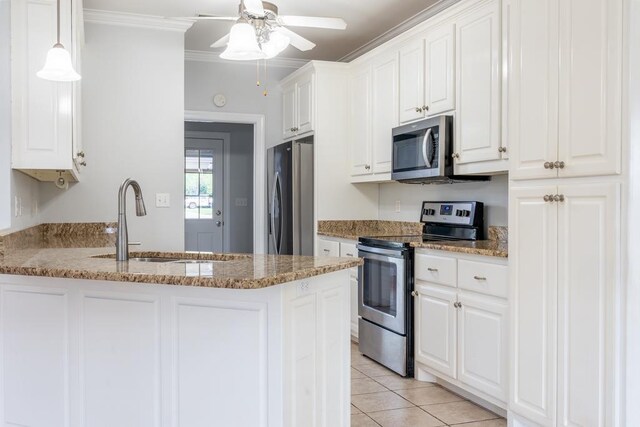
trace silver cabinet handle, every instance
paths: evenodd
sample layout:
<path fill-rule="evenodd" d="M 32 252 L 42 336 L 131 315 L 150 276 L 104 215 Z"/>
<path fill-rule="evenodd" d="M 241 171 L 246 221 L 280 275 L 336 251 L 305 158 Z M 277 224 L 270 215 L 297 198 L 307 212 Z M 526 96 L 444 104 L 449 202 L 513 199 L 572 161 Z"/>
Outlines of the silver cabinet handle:
<path fill-rule="evenodd" d="M 220 211 L 222 210 L 216 210 L 216 215 L 219 216 L 220 216 L 222 212 Z"/>
<path fill-rule="evenodd" d="M 454 302 L 453 305 L 456 309 L 457 308 L 459 307 L 458 303 L 459 304 L 458 302 Z"/>
<path fill-rule="evenodd" d="M 549 195 L 544 195 L 543 199 L 546 203 L 547 202 L 553 201 L 553 196 Z"/>
<path fill-rule="evenodd" d="M 425 106 L 422 107 L 422 111 L 426 112 L 429 111 L 429 107 L 425 105 Z"/>
<path fill-rule="evenodd" d="M 322 250 L 326 253 L 329 253 L 331 251 L 328 249 L 324 249 Z"/>
<path fill-rule="evenodd" d="M 426 269 L 430 272 L 438 272 L 438 269 L 429 267 Z"/>
<path fill-rule="evenodd" d="M 557 194 L 553 196 L 553 200 L 557 202 L 564 202 L 565 198 L 564 195 L 557 195 Z"/>
<path fill-rule="evenodd" d="M 79 163 L 81 164 L 79 165 L 83 166 L 87 166 L 87 165 L 86 161 L 83 161 Z"/>
<path fill-rule="evenodd" d="M 418 107 L 416 107 L 415 110 L 417 113 L 421 113 L 422 112 L 422 108 Z"/>
<path fill-rule="evenodd" d="M 565 162 L 563 161 L 557 161 L 553 163 L 553 165 L 555 168 L 562 169 L 565 167 Z"/>
<path fill-rule="evenodd" d="M 138 246 L 142 245 L 142 242 L 128 242 L 128 245 L 131 246 Z"/>
<path fill-rule="evenodd" d="M 552 162 L 545 162 L 543 166 L 544 166 L 545 169 L 553 169 L 555 168 L 555 164 Z"/>
<path fill-rule="evenodd" d="M 216 221 L 216 223 L 215 223 L 217 227 L 221 227 L 223 224 L 223 222 L 221 221 Z"/>
<path fill-rule="evenodd" d="M 366 165 L 364 166 L 366 170 L 370 170 L 371 168 L 371 166 L 370 165 Z"/>
<path fill-rule="evenodd" d="M 503 153 L 507 151 L 507 148 L 505 147 L 499 147 L 498 150 L 500 153 Z"/>
<path fill-rule="evenodd" d="M 479 276 L 475 275 L 477 276 L 473 276 L 474 279 L 480 281 L 485 281 L 487 280 L 486 277 Z"/>
<path fill-rule="evenodd" d="M 460 157 L 459 153 L 454 153 L 451 155 L 453 159 L 459 159 Z"/>
<path fill-rule="evenodd" d="M 350 253 L 346 253 L 345 255 L 349 257 L 354 257 L 354 255 Z"/>
<path fill-rule="evenodd" d="M 419 295 L 418 291 L 415 291 L 415 290 L 411 292 L 411 295 L 414 297 L 418 297 Z"/>
<path fill-rule="evenodd" d="M 84 151 L 80 151 L 76 154 L 78 158 L 79 157 L 83 157 L 84 159 L 85 155 Z"/>

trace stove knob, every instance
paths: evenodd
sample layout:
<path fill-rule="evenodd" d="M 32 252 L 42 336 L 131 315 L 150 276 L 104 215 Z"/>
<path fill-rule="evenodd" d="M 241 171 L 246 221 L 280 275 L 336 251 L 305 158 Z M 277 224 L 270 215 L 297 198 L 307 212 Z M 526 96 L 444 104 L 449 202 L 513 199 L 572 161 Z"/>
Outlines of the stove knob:
<path fill-rule="evenodd" d="M 457 217 L 461 217 L 464 216 L 464 210 L 456 210 L 456 215 Z"/>

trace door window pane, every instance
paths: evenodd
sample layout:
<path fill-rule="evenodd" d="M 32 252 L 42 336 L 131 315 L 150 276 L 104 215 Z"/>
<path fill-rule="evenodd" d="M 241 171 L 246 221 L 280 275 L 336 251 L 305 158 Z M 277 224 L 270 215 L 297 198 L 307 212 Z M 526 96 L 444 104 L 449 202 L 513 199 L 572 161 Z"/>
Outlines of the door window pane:
<path fill-rule="evenodd" d="M 213 150 L 187 149 L 185 152 L 185 219 L 209 219 L 213 218 L 213 190 L 214 186 L 213 177 L 214 160 L 213 155 Z"/>
<path fill-rule="evenodd" d="M 364 265 L 364 283 L 368 284 L 363 288 L 363 301 L 364 305 L 376 310 L 395 317 L 397 313 L 397 275 L 398 273 L 396 264 L 372 259 L 367 259 Z"/>

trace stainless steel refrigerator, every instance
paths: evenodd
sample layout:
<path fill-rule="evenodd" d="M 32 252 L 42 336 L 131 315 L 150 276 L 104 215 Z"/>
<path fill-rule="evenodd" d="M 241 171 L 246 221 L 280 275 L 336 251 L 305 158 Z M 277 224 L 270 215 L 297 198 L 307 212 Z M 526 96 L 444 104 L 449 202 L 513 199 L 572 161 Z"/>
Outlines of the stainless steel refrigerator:
<path fill-rule="evenodd" d="M 268 253 L 284 255 L 313 255 L 314 250 L 313 163 L 313 136 L 303 139 L 287 142 L 274 147 L 267 151 L 268 215 Z"/>

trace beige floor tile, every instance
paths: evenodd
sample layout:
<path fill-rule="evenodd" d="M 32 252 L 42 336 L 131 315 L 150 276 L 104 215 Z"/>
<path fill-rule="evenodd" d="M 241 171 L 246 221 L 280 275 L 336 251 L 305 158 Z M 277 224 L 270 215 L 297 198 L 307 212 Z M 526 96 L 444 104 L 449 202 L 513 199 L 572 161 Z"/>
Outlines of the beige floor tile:
<path fill-rule="evenodd" d="M 351 370 L 351 379 L 354 379 L 367 378 L 366 375 L 352 367 Z"/>
<path fill-rule="evenodd" d="M 357 414 L 361 414 L 362 412 L 352 404 L 351 405 L 351 413 L 352 415 Z"/>
<path fill-rule="evenodd" d="M 438 404 L 434 404 L 421 407 L 434 416 L 448 424 L 455 424 L 494 419 L 498 417 L 497 415 L 482 408 L 468 401 L 455 402 Z M 420 390 L 427 390 L 425 389 L 417 389 Z"/>
<path fill-rule="evenodd" d="M 432 416 L 428 414 L 421 409 L 416 407 L 391 410 L 367 413 L 372 418 L 379 424 L 384 427 L 429 427 L 444 426 L 444 423 Z"/>
<path fill-rule="evenodd" d="M 395 392 L 416 405 L 427 405 L 452 402 L 464 400 L 463 398 L 444 389 L 444 388 L 437 386 L 430 387 L 400 390 L 396 390 Z"/>
<path fill-rule="evenodd" d="M 351 399 L 352 403 L 360 410 L 366 413 L 374 411 L 378 411 L 410 407 L 414 406 L 414 405 L 391 391 L 384 392 L 380 392 L 367 394 L 353 395 Z"/>
<path fill-rule="evenodd" d="M 455 426 L 460 427 L 506 427 L 507 423 L 506 419 L 502 418 L 498 418 L 498 419 L 483 421 L 474 422 L 462 424 L 455 424 Z"/>
<path fill-rule="evenodd" d="M 351 427 L 378 427 L 379 425 L 365 414 L 353 414 L 355 415 L 351 415 Z"/>
<path fill-rule="evenodd" d="M 383 376 L 375 377 L 375 380 L 391 390 L 400 390 L 416 388 L 431 387 L 435 385 L 429 382 L 419 381 L 412 378 L 405 378 L 398 375 L 390 375 L 388 376 Z"/>
<path fill-rule="evenodd" d="M 372 379 L 368 378 L 363 378 L 359 379 L 351 379 L 351 394 L 353 395 L 371 393 L 379 392 L 388 391 L 388 389 Z"/>
<path fill-rule="evenodd" d="M 379 364 L 375 362 L 370 363 L 362 364 L 357 365 L 353 364 L 356 369 L 361 372 L 367 376 L 372 377 L 383 376 L 396 375 L 396 373 Z"/>

